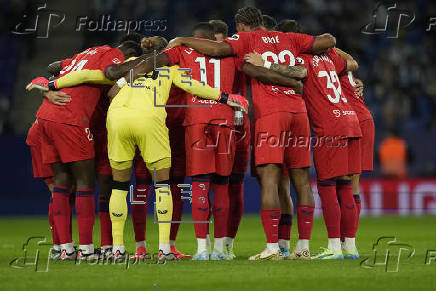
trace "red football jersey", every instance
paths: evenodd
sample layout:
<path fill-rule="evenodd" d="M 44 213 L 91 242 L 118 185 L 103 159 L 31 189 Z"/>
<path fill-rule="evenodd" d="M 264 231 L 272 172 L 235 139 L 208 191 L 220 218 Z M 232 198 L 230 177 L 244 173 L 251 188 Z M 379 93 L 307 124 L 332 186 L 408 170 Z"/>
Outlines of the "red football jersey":
<path fill-rule="evenodd" d="M 107 112 L 110 104 L 109 99 L 107 95 L 108 90 L 102 90 L 101 95 L 97 104 L 91 117 L 90 123 L 90 127 L 91 131 L 94 135 L 106 135 L 107 133 L 106 126 Z"/>
<path fill-rule="evenodd" d="M 186 105 L 186 92 L 179 88 L 173 85 L 170 91 L 168 100 L 166 105 L 175 106 L 173 107 L 166 107 L 167 116 L 166 120 L 166 124 L 168 128 L 183 125 L 185 114 L 185 107 L 181 107 Z"/>
<path fill-rule="evenodd" d="M 307 77 L 304 81 L 304 90 L 303 94 L 307 107 L 312 127 L 317 136 L 338 137 L 362 137 L 358 120 L 356 114 L 346 98 L 341 91 L 341 86 L 338 75 L 346 69 L 346 61 L 339 56 L 332 48 L 327 53 L 319 55 L 306 54 L 300 55 L 297 59 L 297 64 L 304 65 L 307 69 Z"/>
<path fill-rule="evenodd" d="M 26 141 L 26 145 L 31 146 L 33 146 L 40 145 L 40 140 L 39 142 L 40 136 L 40 130 L 37 119 L 35 121 L 29 129 L 27 134 Z"/>
<path fill-rule="evenodd" d="M 363 96 L 360 96 L 355 93 L 355 89 L 356 85 L 352 72 L 346 72 L 338 76 L 341 84 L 342 91 L 347 100 L 355 111 L 359 120 L 360 121 L 364 121 L 372 118 L 371 112 L 367 107 L 363 98 Z"/>
<path fill-rule="evenodd" d="M 232 93 L 237 94 L 239 94 L 247 97 L 247 86 L 249 81 L 250 81 L 248 76 L 242 72 L 242 67 L 244 60 L 240 58 L 235 58 L 236 71 L 235 72 L 235 78 Z"/>
<path fill-rule="evenodd" d="M 71 101 L 63 106 L 54 105 L 50 101 L 45 99 L 37 114 L 37 118 L 44 119 L 56 122 L 84 127 L 89 127 L 89 122 L 95 107 L 99 100 L 102 86 L 85 84 L 74 87 L 61 89 L 61 91 L 66 93 L 71 96 Z M 72 58 L 62 61 L 63 66 L 59 76 L 63 76 L 73 71 L 77 71 L 86 69 L 91 70 L 100 70 L 104 72 L 108 66 L 122 63 L 124 59 L 123 53 L 118 49 L 106 45 L 99 47 L 93 47 L 73 56 Z"/>
<path fill-rule="evenodd" d="M 263 58 L 273 63 L 295 66 L 295 57 L 304 52 L 310 52 L 315 38 L 309 35 L 294 33 L 284 33 L 276 31 L 266 31 L 259 29 L 251 32 L 240 32 L 224 40 L 232 46 L 233 53 L 241 59 L 248 53 L 255 51 L 262 55 Z M 253 106 L 254 110 L 254 119 L 277 112 L 306 112 L 305 104 L 301 95 L 296 93 L 294 90 L 287 87 L 264 84 L 252 77 L 251 81 Z"/>
<path fill-rule="evenodd" d="M 190 48 L 184 46 L 174 47 L 163 52 L 168 56 L 171 65 L 178 64 L 181 69 L 186 68 L 192 71 L 185 71 L 194 79 L 201 82 L 206 83 L 210 86 L 227 93 L 232 93 L 235 75 L 235 60 L 233 57 L 221 58 L 214 58 L 208 57 Z M 233 109 L 226 105 L 215 102 L 217 101 L 203 99 L 186 92 L 186 104 L 192 107 L 186 107 L 184 125 L 188 125 L 201 123 L 218 124 L 229 126 L 233 126 Z"/>

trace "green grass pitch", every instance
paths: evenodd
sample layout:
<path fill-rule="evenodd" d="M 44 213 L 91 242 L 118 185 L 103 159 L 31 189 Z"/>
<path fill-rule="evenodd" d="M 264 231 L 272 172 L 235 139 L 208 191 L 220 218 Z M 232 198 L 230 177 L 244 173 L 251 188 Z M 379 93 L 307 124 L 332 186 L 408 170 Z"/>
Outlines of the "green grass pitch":
<path fill-rule="evenodd" d="M 47 272 L 35 272 L 35 267 L 17 268 L 11 267 L 10 263 L 14 258 L 23 256 L 22 245 L 29 236 L 45 236 L 51 240 L 46 217 L 0 218 L 0 290 L 153 290 L 289 290 L 436 290 L 436 259 L 431 260 L 431 264 L 425 264 L 427 250 L 435 250 L 432 254 L 436 257 L 436 216 L 410 217 L 391 216 L 362 218 L 358 235 L 358 247 L 362 257 L 373 256 L 372 246 L 380 236 L 395 236 L 398 242 L 408 244 L 416 250 L 414 254 L 409 260 L 401 256 L 398 272 L 385 272 L 385 267 L 363 268 L 360 264 L 361 260 L 319 261 L 270 261 L 250 262 L 247 257 L 263 250 L 265 240 L 259 216 L 245 215 L 235 245 L 235 252 L 238 257 L 235 261 L 205 262 L 185 261 L 168 263 L 161 265 L 143 263 L 134 265 L 91 265 L 83 264 L 77 265 L 73 262 L 53 262 L 49 264 Z M 193 228 L 193 224 L 182 224 L 176 246 L 183 252 L 192 254 L 196 248 Z M 326 246 L 326 231 L 322 219 L 315 219 L 310 250 L 314 253 L 322 246 Z M 157 242 L 157 224 L 149 217 L 147 223 L 148 252 L 156 252 Z M 131 219 L 127 220 L 125 234 L 128 251 L 134 252 L 134 240 Z M 295 244 L 297 233 L 296 226 L 293 227 L 291 245 Z M 48 247 L 41 246 L 40 256 L 46 258 Z M 28 255 L 35 257 L 36 246 L 33 250 L 28 246 Z M 98 246 L 98 229 L 95 229 L 95 240 Z M 398 248 L 392 248 L 391 254 L 398 254 Z M 379 255 L 383 256 L 387 252 L 381 248 Z"/>

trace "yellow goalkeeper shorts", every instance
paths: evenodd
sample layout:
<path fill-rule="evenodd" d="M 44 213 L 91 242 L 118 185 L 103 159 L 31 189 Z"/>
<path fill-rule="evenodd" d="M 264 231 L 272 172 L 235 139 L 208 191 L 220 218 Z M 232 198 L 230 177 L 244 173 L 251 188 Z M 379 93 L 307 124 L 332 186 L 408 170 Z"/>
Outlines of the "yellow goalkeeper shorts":
<path fill-rule="evenodd" d="M 140 111 L 124 107 L 119 107 L 115 108 L 109 108 L 107 116 L 108 146 L 108 155 L 112 168 L 120 170 L 128 168 L 131 163 L 124 163 L 133 160 L 137 145 L 147 166 L 152 171 L 154 167 L 158 170 L 171 167 L 171 153 L 169 141 L 168 130 L 165 124 L 165 119 L 161 119 L 157 117 L 149 116 Z"/>

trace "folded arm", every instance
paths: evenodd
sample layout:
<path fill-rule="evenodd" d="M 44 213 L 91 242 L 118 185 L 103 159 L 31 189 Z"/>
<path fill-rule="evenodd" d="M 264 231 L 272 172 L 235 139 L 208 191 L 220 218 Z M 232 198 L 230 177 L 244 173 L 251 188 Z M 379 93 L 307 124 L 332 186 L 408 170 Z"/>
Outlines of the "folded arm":
<path fill-rule="evenodd" d="M 335 47 L 336 43 L 336 38 L 330 34 L 326 33 L 315 37 L 312 47 L 311 53 L 316 54 L 320 54 L 325 52 L 329 49 Z"/>
<path fill-rule="evenodd" d="M 74 71 L 67 74 L 55 80 L 54 83 L 56 89 L 66 88 L 76 86 L 84 83 L 97 84 L 112 85 L 115 83 L 107 78 L 106 78 L 104 73 L 100 70 L 83 70 L 79 71 Z"/>
<path fill-rule="evenodd" d="M 233 54 L 232 48 L 227 42 L 221 41 L 216 41 L 204 39 L 200 39 L 192 37 L 179 37 L 174 39 L 168 44 L 168 48 L 170 48 L 182 45 L 193 49 L 203 54 L 211 56 L 220 57 L 229 56 Z"/>
<path fill-rule="evenodd" d="M 341 50 L 342 49 L 335 48 L 335 50 L 339 56 L 346 60 L 347 64 L 347 66 L 346 70 L 349 71 L 354 71 L 358 70 L 359 67 L 358 64 L 351 55 Z"/>
<path fill-rule="evenodd" d="M 153 55 L 151 54 L 145 54 L 133 60 L 116 65 L 112 65 L 106 68 L 105 74 L 104 74 L 107 79 L 115 81 L 124 76 L 132 69 L 140 63 L 149 57 Z"/>
<path fill-rule="evenodd" d="M 260 81 L 265 84 L 278 85 L 293 88 L 297 92 L 301 94 L 302 92 L 302 82 L 288 76 L 283 75 L 272 70 L 262 67 L 253 65 L 249 63 L 244 63 L 242 68 L 244 73 L 245 73 L 251 77 L 256 79 Z"/>
<path fill-rule="evenodd" d="M 155 55 L 148 56 L 147 58 L 142 60 L 135 66 L 129 70 L 127 75 L 124 76 L 126 82 L 134 81 L 138 78 L 139 78 L 145 74 L 150 72 L 157 68 L 168 65 L 169 61 L 168 56 L 164 53 L 160 53 L 155 56 Z"/>
<path fill-rule="evenodd" d="M 219 103 L 226 104 L 230 106 L 241 110 L 246 113 L 248 112 L 248 102 L 244 96 L 233 94 L 229 94 L 222 92 L 218 90 L 191 78 L 186 73 L 177 71 L 173 74 L 172 78 L 173 84 L 185 91 L 192 94 L 205 99 L 213 100 Z"/>

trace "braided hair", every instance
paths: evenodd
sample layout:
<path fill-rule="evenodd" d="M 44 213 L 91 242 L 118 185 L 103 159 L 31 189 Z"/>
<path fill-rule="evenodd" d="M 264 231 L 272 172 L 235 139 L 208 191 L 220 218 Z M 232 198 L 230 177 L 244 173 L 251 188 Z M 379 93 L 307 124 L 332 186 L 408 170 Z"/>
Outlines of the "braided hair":
<path fill-rule="evenodd" d="M 235 19 L 236 23 L 241 23 L 251 27 L 252 28 L 258 27 L 262 25 L 263 24 L 262 15 L 260 10 L 254 7 L 245 7 L 238 10 L 235 16 Z"/>

